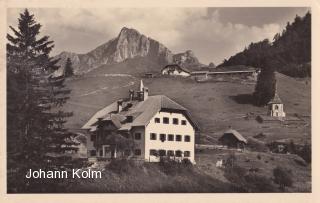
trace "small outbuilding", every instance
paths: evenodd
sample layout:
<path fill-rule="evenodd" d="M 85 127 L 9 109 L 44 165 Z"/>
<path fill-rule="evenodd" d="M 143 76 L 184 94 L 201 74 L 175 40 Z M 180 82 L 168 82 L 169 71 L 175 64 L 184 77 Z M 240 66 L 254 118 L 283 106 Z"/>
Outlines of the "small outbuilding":
<path fill-rule="evenodd" d="M 223 145 L 233 148 L 244 149 L 246 144 L 247 144 L 247 140 L 237 131 L 232 129 L 228 129 L 219 139 L 219 142 Z"/>

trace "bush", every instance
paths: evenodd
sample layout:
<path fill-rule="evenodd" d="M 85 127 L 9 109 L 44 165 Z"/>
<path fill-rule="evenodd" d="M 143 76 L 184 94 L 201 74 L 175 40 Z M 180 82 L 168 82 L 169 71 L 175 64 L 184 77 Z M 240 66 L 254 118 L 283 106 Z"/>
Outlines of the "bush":
<path fill-rule="evenodd" d="M 259 160 L 261 160 L 261 157 L 259 153 L 257 156 L 258 161 Z"/>
<path fill-rule="evenodd" d="M 285 190 L 285 187 L 290 186 L 292 186 L 293 183 L 292 179 L 292 175 L 291 171 L 286 169 L 279 166 L 277 166 L 273 171 L 274 178 L 274 182 L 280 185 L 279 186 L 279 187 L 281 190 Z"/>
<path fill-rule="evenodd" d="M 249 138 L 248 140 L 247 147 L 251 149 L 253 151 L 261 152 L 265 152 L 269 151 L 268 147 L 262 142 L 252 138 Z"/>
<path fill-rule="evenodd" d="M 131 169 L 135 167 L 135 166 L 134 162 L 126 159 L 114 159 L 112 160 L 111 160 L 110 164 L 105 167 L 107 168 L 105 169 L 110 170 L 118 174 L 122 174 L 130 172 Z"/>
<path fill-rule="evenodd" d="M 249 174 L 245 176 L 245 180 L 247 184 L 248 192 L 275 192 L 276 190 L 276 189 L 273 185 L 271 180 L 268 178 L 267 177 L 255 174 Z"/>
<path fill-rule="evenodd" d="M 189 159 L 184 159 L 180 162 L 176 161 L 166 157 L 162 157 L 160 160 L 159 164 L 160 168 L 161 171 L 168 175 L 175 175 L 180 174 L 185 172 L 189 172 L 193 170 L 193 165 L 190 161 Z"/>
<path fill-rule="evenodd" d="M 311 145 L 305 144 L 302 149 L 303 150 L 298 151 L 297 154 L 298 155 L 302 158 L 308 163 L 311 163 L 312 154 L 311 149 Z"/>

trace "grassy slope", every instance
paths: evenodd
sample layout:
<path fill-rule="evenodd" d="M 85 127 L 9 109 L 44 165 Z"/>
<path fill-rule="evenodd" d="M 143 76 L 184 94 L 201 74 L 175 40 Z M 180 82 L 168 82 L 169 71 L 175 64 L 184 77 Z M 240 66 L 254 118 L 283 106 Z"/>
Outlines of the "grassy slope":
<path fill-rule="evenodd" d="M 295 125 L 288 128 L 278 123 L 257 123 L 254 118 L 256 114 L 266 114 L 267 109 L 263 107 L 256 107 L 250 104 L 239 104 L 231 97 L 241 94 L 250 94 L 254 89 L 254 84 L 248 84 L 236 82 L 199 83 L 187 78 L 168 78 L 159 77 L 155 78 L 143 78 L 145 84 L 149 89 L 151 95 L 164 94 L 188 108 L 201 127 L 202 137 L 210 137 L 201 141 L 215 143 L 218 138 L 230 125 L 248 138 L 261 132 L 268 136 L 261 141 L 268 141 L 286 138 L 293 139 L 297 142 L 303 143 L 310 140 L 310 121 L 308 126 Z M 135 60 L 132 70 L 127 62 L 111 66 L 99 68 L 83 76 L 69 80 L 67 84 L 72 90 L 71 101 L 65 106 L 69 111 L 73 111 L 74 115 L 68 122 L 69 127 L 77 130 L 99 109 L 122 97 L 127 97 L 129 89 L 137 89 L 141 78 L 141 72 L 147 72 L 149 66 L 153 65 L 151 61 Z M 275 154 L 262 154 L 262 160 L 257 160 L 257 152 L 238 153 L 239 164 L 246 168 L 257 167 L 262 169 L 260 173 L 272 178 L 271 170 L 279 163 L 281 163 L 294 172 L 295 184 L 291 191 L 310 191 L 311 168 L 299 166 L 294 161 L 297 157 Z M 285 111 L 289 115 L 296 113 L 300 115 L 311 115 L 311 89 L 309 80 L 296 79 L 285 76 L 281 74 L 277 74 L 279 94 L 285 105 Z M 216 158 L 219 153 L 224 157 L 227 153 L 222 151 L 210 153 L 197 153 L 197 167 L 208 176 L 222 183 L 228 181 L 223 177 L 223 172 L 215 167 Z M 150 176 L 149 172 L 132 182 L 132 175 L 122 177 L 109 173 L 106 178 L 125 183 L 117 186 L 134 184 L 138 181 Z M 138 189 L 142 191 L 165 191 L 157 187 L 157 179 L 145 187 Z M 182 177 L 178 177 L 169 183 L 168 187 L 188 180 Z M 123 189 L 111 187 L 101 187 L 101 192 L 106 192 L 114 189 L 119 192 Z M 245 114 L 252 112 L 252 118 L 244 119 Z M 190 180 L 192 185 L 201 184 L 196 180 Z M 134 75 L 113 75 L 114 73 Z M 126 187 L 126 191 L 132 191 L 132 189 Z M 92 182 L 93 186 L 100 183 Z M 191 188 L 184 188 L 186 192 Z M 250 159 L 249 163 L 243 160 Z M 270 158 L 274 156 L 274 162 Z M 103 180 L 101 184 L 107 184 Z M 195 191 L 193 185 L 191 191 Z M 218 192 L 221 188 L 216 188 Z M 163 181 L 158 180 L 159 184 Z"/>
<path fill-rule="evenodd" d="M 202 134 L 214 138 L 210 141 L 215 141 L 221 134 L 225 130 L 230 126 L 236 129 L 246 137 L 252 136 L 262 132 L 268 136 L 263 140 L 266 141 L 287 138 L 293 139 L 297 142 L 303 143 L 310 140 L 310 126 L 296 125 L 297 126 L 286 127 L 278 123 L 267 123 L 259 124 L 254 120 L 255 116 L 248 120 L 244 119 L 247 113 L 251 113 L 255 115 L 262 114 L 266 115 L 267 109 L 264 107 L 256 107 L 250 104 L 239 104 L 231 97 L 241 94 L 250 94 L 254 89 L 254 85 L 237 82 L 197 83 L 191 79 L 175 78 L 166 78 L 159 77 L 155 78 L 144 78 L 144 83 L 149 89 L 151 95 L 164 94 L 186 107 L 200 124 Z M 76 129 L 80 127 L 98 110 L 109 104 L 115 100 L 128 95 L 128 89 L 138 89 L 141 72 L 145 72 L 152 63 L 138 59 L 131 65 L 132 69 L 128 68 L 129 64 L 126 62 L 111 66 L 99 68 L 81 77 L 66 82 L 72 90 L 71 100 L 66 106 L 67 109 L 73 111 L 75 116 L 70 119 L 68 123 L 69 127 Z M 304 80 L 300 80 L 288 77 L 281 74 L 277 74 L 278 82 L 278 92 L 285 105 L 285 110 L 288 115 L 292 115 L 297 112 L 300 115 L 310 115 L 311 109 L 311 94 L 310 81 L 307 85 Z M 106 77 L 105 74 L 113 74 L 119 73 L 131 74 L 135 76 L 110 76 Z"/>

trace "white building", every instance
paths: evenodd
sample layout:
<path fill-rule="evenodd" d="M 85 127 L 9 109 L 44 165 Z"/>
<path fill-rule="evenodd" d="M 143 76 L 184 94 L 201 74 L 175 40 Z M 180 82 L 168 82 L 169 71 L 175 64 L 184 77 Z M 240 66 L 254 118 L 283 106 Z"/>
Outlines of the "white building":
<path fill-rule="evenodd" d="M 277 93 L 276 91 L 274 98 L 268 103 L 268 114 L 272 117 L 284 118 L 286 115 L 284 111 L 283 105 L 284 107 L 283 103 Z"/>
<path fill-rule="evenodd" d="M 123 99 L 113 103 L 96 113 L 82 128 L 90 131 L 90 138 L 87 144 L 89 153 L 89 157 L 101 157 L 114 158 L 119 156 L 119 150 L 106 141 L 113 133 L 117 133 L 124 137 L 133 139 L 134 144 L 132 150 L 126 150 L 125 155 L 132 158 L 152 162 L 158 162 L 162 156 L 169 157 L 173 159 L 180 160 L 186 158 L 195 164 L 195 133 L 198 129 L 197 125 L 186 108 L 175 102 L 166 96 L 162 95 L 149 96 L 148 89 L 144 87 L 141 80 L 140 90 L 135 93 L 132 89 L 129 92 L 129 98 Z"/>
<path fill-rule="evenodd" d="M 162 75 L 166 75 L 179 76 L 187 77 L 191 75 L 191 72 L 188 70 L 176 64 L 172 64 L 165 66 L 161 71 Z"/>

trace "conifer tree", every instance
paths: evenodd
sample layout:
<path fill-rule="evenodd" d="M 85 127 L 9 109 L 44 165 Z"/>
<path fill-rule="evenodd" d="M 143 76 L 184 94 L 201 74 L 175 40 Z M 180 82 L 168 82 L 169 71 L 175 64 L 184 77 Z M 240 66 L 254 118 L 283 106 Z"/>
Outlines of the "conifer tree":
<path fill-rule="evenodd" d="M 68 56 L 65 66 L 65 77 L 69 77 L 74 75 L 74 73 L 71 60 Z"/>
<path fill-rule="evenodd" d="M 275 72 L 273 67 L 274 67 L 269 59 L 269 57 L 265 56 L 261 72 L 258 76 L 258 78 L 253 95 L 254 101 L 256 105 L 261 106 L 265 105 L 274 97 L 276 89 L 276 81 Z"/>
<path fill-rule="evenodd" d="M 8 192 L 46 191 L 54 181 L 46 182 L 42 179 L 25 179 L 26 174 L 29 169 L 36 170 L 49 170 L 55 168 L 66 167 L 66 152 L 76 150 L 73 134 L 68 131 L 64 126 L 65 120 L 73 114 L 69 112 L 63 112 L 61 108 L 68 98 L 69 90 L 65 88 L 63 78 L 54 78 L 50 77 L 51 73 L 59 68 L 56 64 L 59 60 L 54 60 L 49 55 L 54 46 L 52 41 L 50 41 L 48 36 L 39 37 L 41 25 L 35 21 L 34 16 L 26 9 L 19 16 L 18 30 L 10 26 L 13 35 L 7 34 L 8 43 L 7 44 L 7 124 L 8 189 Z"/>

